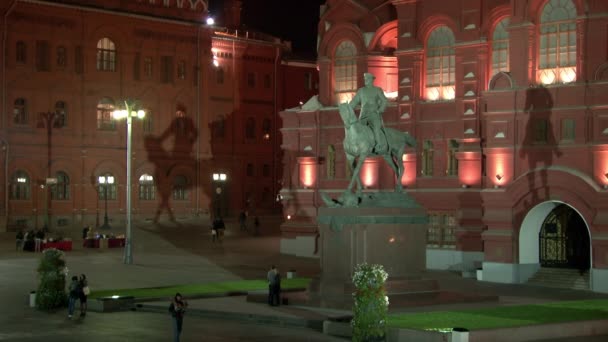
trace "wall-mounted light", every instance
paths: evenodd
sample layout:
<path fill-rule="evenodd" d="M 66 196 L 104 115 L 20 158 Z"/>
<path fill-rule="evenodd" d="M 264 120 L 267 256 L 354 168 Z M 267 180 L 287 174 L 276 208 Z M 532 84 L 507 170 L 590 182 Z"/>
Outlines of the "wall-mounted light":
<path fill-rule="evenodd" d="M 466 184 L 462 184 L 461 187 L 464 189 L 468 188 L 470 186 Z"/>
<path fill-rule="evenodd" d="M 504 177 L 504 176 L 500 174 L 498 174 L 495 176 L 499 183 Z"/>
<path fill-rule="evenodd" d="M 208 17 L 206 20 L 206 24 L 210 26 L 214 25 L 215 23 L 214 18 L 212 17 Z"/>
<path fill-rule="evenodd" d="M 287 215 L 287 220 L 291 220 L 291 215 Z"/>
<path fill-rule="evenodd" d="M 603 187 L 605 188 L 603 189 L 608 189 L 608 183 L 605 183 Z M 608 172 L 604 174 L 605 177 L 608 181 Z"/>

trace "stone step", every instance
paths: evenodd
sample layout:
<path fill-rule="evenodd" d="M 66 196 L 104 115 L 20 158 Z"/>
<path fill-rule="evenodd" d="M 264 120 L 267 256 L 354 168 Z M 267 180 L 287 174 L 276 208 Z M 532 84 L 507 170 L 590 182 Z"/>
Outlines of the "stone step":
<path fill-rule="evenodd" d="M 527 284 L 531 285 L 542 286 L 557 288 L 562 288 L 584 290 L 589 290 L 589 274 L 580 275 L 579 270 L 573 269 L 547 268 L 541 268 L 535 275 L 528 280 Z"/>

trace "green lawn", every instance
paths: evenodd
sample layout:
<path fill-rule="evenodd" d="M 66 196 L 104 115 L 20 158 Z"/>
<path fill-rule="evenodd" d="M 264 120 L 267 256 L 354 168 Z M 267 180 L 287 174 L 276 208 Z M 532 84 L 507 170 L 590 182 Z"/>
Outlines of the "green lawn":
<path fill-rule="evenodd" d="M 238 281 L 220 282 L 215 283 L 193 284 L 177 285 L 161 287 L 145 288 L 118 289 L 108 290 L 92 291 L 90 298 L 94 298 L 107 297 L 116 295 L 121 296 L 133 296 L 137 298 L 153 298 L 172 297 L 178 292 L 187 297 L 190 296 L 214 294 L 222 294 L 227 292 L 240 291 L 266 290 L 268 287 L 267 281 L 263 280 L 242 280 Z M 292 279 L 283 279 L 281 282 L 281 289 L 306 288 L 310 282 L 310 278 L 294 278 Z"/>
<path fill-rule="evenodd" d="M 543 304 L 515 306 L 507 306 L 483 309 L 417 313 L 389 315 L 388 326 L 421 330 L 442 330 L 454 327 L 462 327 L 470 330 L 474 330 L 510 327 L 573 321 L 608 319 L 608 300 L 585 300 L 581 301 L 571 301 Z"/>

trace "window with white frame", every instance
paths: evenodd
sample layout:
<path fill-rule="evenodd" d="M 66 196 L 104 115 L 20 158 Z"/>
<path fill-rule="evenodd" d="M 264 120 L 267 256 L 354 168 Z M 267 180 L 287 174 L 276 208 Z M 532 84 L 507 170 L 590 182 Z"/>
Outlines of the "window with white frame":
<path fill-rule="evenodd" d="M 155 188 L 154 177 L 148 174 L 142 174 L 139 179 L 139 200 L 155 200 L 155 192 L 156 192 Z"/>
<path fill-rule="evenodd" d="M 433 30 L 430 35 L 427 42 L 426 63 L 426 99 L 430 101 L 445 100 L 453 100 L 455 97 L 455 48 L 454 50 L 455 39 L 451 30 L 444 25 Z"/>
<path fill-rule="evenodd" d="M 20 170 L 15 172 L 11 178 L 10 189 L 10 199 L 15 200 L 28 200 L 30 197 L 30 179 L 27 173 Z"/>
<path fill-rule="evenodd" d="M 355 94 L 357 86 L 357 69 L 356 60 L 357 50 L 353 42 L 349 41 L 343 41 L 337 46 L 334 56 L 334 98 L 335 103 L 338 104 L 345 102 L 349 102 Z"/>
<path fill-rule="evenodd" d="M 114 42 L 108 38 L 103 38 L 98 41 L 97 46 L 97 50 L 96 63 L 98 71 L 116 71 L 116 48 Z"/>
<path fill-rule="evenodd" d="M 576 51 L 577 47 L 576 26 L 577 13 L 576 8 L 571 0 L 549 0 L 545 5 L 541 13 L 540 23 L 538 81 L 543 84 L 568 83 L 576 81 Z"/>
<path fill-rule="evenodd" d="M 52 200 L 70 200 L 70 181 L 68 176 L 64 171 L 59 171 L 54 175 L 58 183 L 51 185 L 51 196 Z"/>
<path fill-rule="evenodd" d="M 112 99 L 106 97 L 99 102 L 97 106 L 97 130 L 116 130 L 116 122 L 113 117 L 114 103 Z"/>
<path fill-rule="evenodd" d="M 509 34 L 507 30 L 510 20 L 508 17 L 498 22 L 494 30 L 492 37 L 492 65 L 491 76 L 493 76 L 500 72 L 509 72 Z"/>

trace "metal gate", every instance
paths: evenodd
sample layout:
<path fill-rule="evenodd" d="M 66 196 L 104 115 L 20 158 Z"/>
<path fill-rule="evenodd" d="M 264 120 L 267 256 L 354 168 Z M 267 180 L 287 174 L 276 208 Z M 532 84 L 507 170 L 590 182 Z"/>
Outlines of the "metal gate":
<path fill-rule="evenodd" d="M 583 220 L 577 212 L 567 205 L 560 204 L 546 217 L 542 225 L 539 235 L 539 239 L 540 263 L 542 267 L 550 267 L 573 268 L 581 270 L 586 270 L 590 268 L 589 238 L 586 226 Z"/>

